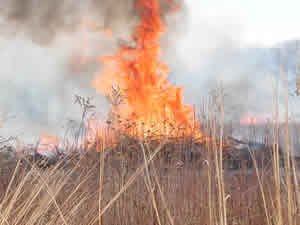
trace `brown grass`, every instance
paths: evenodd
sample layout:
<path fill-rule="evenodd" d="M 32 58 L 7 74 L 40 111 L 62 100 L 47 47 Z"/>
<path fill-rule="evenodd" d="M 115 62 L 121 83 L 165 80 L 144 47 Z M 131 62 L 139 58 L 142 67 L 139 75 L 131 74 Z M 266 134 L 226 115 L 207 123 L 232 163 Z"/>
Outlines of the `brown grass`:
<path fill-rule="evenodd" d="M 284 128 L 284 147 L 292 151 L 284 151 L 284 168 L 282 168 L 282 156 L 279 150 L 279 139 L 278 106 L 277 97 L 275 93 L 275 121 L 272 125 L 271 135 L 272 147 L 271 167 L 258 166 L 255 153 L 251 154 L 254 164 L 254 168 L 249 170 L 245 167 L 233 171 L 226 168 L 223 145 L 225 135 L 223 99 L 222 87 L 213 99 L 209 99 L 203 110 L 206 114 L 206 119 L 202 121 L 202 129 L 213 138 L 198 149 L 201 153 L 200 157 L 188 158 L 185 154 L 193 150 L 196 144 L 186 138 L 177 142 L 173 140 L 149 141 L 137 141 L 125 136 L 121 142 L 112 148 L 103 149 L 106 143 L 97 141 L 95 146 L 100 152 L 91 150 L 82 155 L 71 154 L 67 160 L 61 160 L 53 167 L 41 169 L 26 157 L 10 157 L 0 152 L 0 225 L 80 225 L 110 225 L 122 224 L 139 225 L 167 225 L 185 224 L 190 225 L 264 225 L 295 225 L 300 224 L 299 206 L 300 202 L 299 184 L 294 153 L 290 140 L 292 135 L 289 130 L 288 106 L 286 113 L 286 120 Z"/>
<path fill-rule="evenodd" d="M 224 168 L 220 146 L 216 143 L 209 143 L 202 147 L 204 152 L 198 160 L 186 161 L 182 158 L 190 146 L 182 144 L 158 143 L 138 143 L 131 145 L 124 140 L 125 144 L 121 144 L 114 148 L 99 152 L 90 151 L 79 157 L 71 157 L 66 161 L 60 161 L 56 166 L 42 170 L 34 165 L 30 165 L 28 159 L 0 158 L 1 179 L 0 192 L 0 225 L 51 224 L 144 224 L 208 224 L 212 225 L 221 224 L 261 225 L 266 224 L 300 224 L 299 208 L 299 194 L 298 179 L 294 162 L 286 160 L 287 167 L 283 169 L 279 167 L 279 154 L 275 144 L 271 170 L 260 169 L 255 162 L 253 170 L 242 168 L 236 171 L 231 171 Z M 163 152 L 173 150 L 171 161 Z M 213 134 L 217 133 L 215 124 L 211 124 Z"/>

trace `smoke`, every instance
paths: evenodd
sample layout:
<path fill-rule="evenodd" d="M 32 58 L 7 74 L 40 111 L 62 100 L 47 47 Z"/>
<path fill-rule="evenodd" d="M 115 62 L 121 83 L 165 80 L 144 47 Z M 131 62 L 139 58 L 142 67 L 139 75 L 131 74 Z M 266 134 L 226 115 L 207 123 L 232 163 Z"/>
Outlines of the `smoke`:
<path fill-rule="evenodd" d="M 123 41 L 128 42 L 135 27 L 140 19 L 135 7 L 135 0 L 88 0 L 84 1 L 66 0 L 0 0 L 0 57 L 1 61 L 0 70 L 0 121 L 4 114 L 12 115 L 16 118 L 3 125 L 6 134 L 15 135 L 16 129 L 28 136 L 38 136 L 41 131 L 59 132 L 68 119 L 76 121 L 80 120 L 80 107 L 73 104 L 75 94 L 86 96 L 93 96 L 98 111 L 105 115 L 109 108 L 104 96 L 99 96 L 91 86 L 91 82 L 99 70 L 98 59 L 103 56 L 113 54 Z M 226 94 L 225 104 L 228 118 L 238 120 L 243 115 L 248 113 L 259 114 L 267 114 L 272 110 L 274 91 L 272 84 L 275 76 L 278 72 L 278 63 L 271 58 L 264 59 L 255 53 L 251 54 L 251 48 L 241 45 L 242 33 L 241 26 L 234 26 L 223 18 L 216 22 L 201 18 L 201 11 L 194 11 L 186 6 L 186 1 L 178 0 L 173 2 L 181 7 L 180 12 L 174 13 L 174 9 L 168 4 L 169 0 L 160 0 L 163 11 L 162 18 L 168 26 L 167 34 L 162 39 L 163 57 L 169 64 L 172 71 L 169 75 L 171 82 L 184 87 L 185 103 L 196 105 L 201 103 L 201 98 L 208 95 L 209 91 L 217 86 L 217 81 L 222 81 Z M 109 37 L 104 34 L 105 29 L 110 29 L 113 35 Z M 272 66 L 266 70 L 265 65 Z M 7 128 L 12 128 L 10 133 Z"/>
<path fill-rule="evenodd" d="M 103 115 L 106 115 L 109 108 L 108 104 L 103 96 L 99 96 L 91 85 L 96 73 L 101 69 L 98 60 L 102 56 L 114 54 L 120 43 L 129 42 L 135 27 L 140 20 L 139 15 L 135 7 L 135 0 L 89 0 L 85 1 L 65 0 L 9 0 L 0 0 L 0 57 L 1 61 L 0 72 L 0 121 L 6 120 L 1 128 L 0 135 L 19 135 L 23 138 L 30 140 L 34 137 L 38 137 L 40 132 L 59 134 L 64 131 L 68 120 L 79 121 L 81 116 L 80 106 L 74 104 L 74 94 L 94 97 L 92 101 Z M 183 0 L 176 0 L 173 6 L 169 5 L 169 0 L 161 0 L 162 18 L 168 26 L 168 33 L 162 40 L 164 49 L 170 48 L 171 44 L 181 32 L 184 26 L 177 26 L 185 23 L 186 9 Z M 112 38 L 103 33 L 106 29 L 112 30 Z M 180 12 L 174 13 L 174 5 L 182 7 Z"/>
<path fill-rule="evenodd" d="M 280 64 L 283 64 L 285 71 L 289 71 L 290 78 L 294 76 L 295 63 L 290 63 L 295 61 L 295 54 L 290 54 L 290 50 L 291 46 L 287 47 L 289 51 L 286 52 L 286 45 L 276 48 L 267 48 L 252 46 L 248 46 L 243 43 L 243 29 L 242 25 L 236 24 L 226 18 L 218 18 L 217 21 L 212 21 L 210 17 L 201 17 L 201 11 L 195 10 L 194 14 L 189 14 L 188 26 L 186 35 L 184 39 L 178 43 L 177 50 L 177 58 L 172 61 L 172 66 L 174 69 L 173 79 L 177 85 L 185 87 L 184 94 L 186 102 L 195 105 L 200 105 L 209 92 L 218 86 L 218 82 L 222 82 L 225 94 L 224 102 L 226 119 L 237 122 L 243 117 L 247 115 L 256 117 L 259 119 L 271 118 L 274 110 L 274 98 L 276 83 L 279 82 L 279 97 L 280 111 L 284 112 L 284 84 L 280 70 Z M 279 61 L 279 55 L 281 55 L 281 59 Z M 291 48 L 295 49 L 295 45 Z"/>
<path fill-rule="evenodd" d="M 133 27 L 138 21 L 139 17 L 139 13 L 136 9 L 135 0 L 87 0 L 83 1 L 71 0 L 9 0 L 11 1 L 0 0 L 0 19 L 1 35 L 3 36 L 20 38 L 18 36 L 23 36 L 41 45 L 48 45 L 61 36 L 67 35 L 77 31 L 84 20 L 89 19 L 96 23 L 99 29 L 110 29 L 115 33 L 124 33 L 129 34 Z M 162 17 L 165 18 L 173 11 L 173 6 L 176 5 L 183 7 L 184 3 L 183 0 L 174 1 L 174 4 L 169 4 L 170 0 L 160 0 L 162 11 Z"/>

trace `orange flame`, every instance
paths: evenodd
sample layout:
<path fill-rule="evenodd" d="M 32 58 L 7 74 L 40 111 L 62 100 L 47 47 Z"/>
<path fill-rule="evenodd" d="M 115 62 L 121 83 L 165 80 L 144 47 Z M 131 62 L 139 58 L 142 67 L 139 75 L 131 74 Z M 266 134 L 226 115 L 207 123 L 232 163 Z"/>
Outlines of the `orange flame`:
<path fill-rule="evenodd" d="M 87 149 L 91 149 L 94 145 L 95 146 L 97 151 L 100 151 L 108 146 L 110 147 L 114 145 L 116 142 L 116 133 L 112 132 L 111 131 L 104 122 L 96 119 L 89 119 L 88 122 L 87 133 L 85 143 L 86 141 L 85 146 L 87 146 Z"/>
<path fill-rule="evenodd" d="M 104 28 L 104 33 L 107 37 L 112 38 L 113 34 L 112 35 L 112 30 L 108 28 L 106 28 L 105 30 Z"/>
<path fill-rule="evenodd" d="M 142 20 L 140 25 L 137 26 L 132 37 L 134 46 L 121 46 L 114 56 L 105 56 L 98 61 L 104 64 L 104 69 L 103 74 L 99 75 L 93 82 L 93 86 L 102 94 L 109 95 L 112 87 L 119 87 L 126 97 L 123 104 L 116 105 L 113 109 L 114 113 L 118 114 L 121 118 L 136 122 L 136 128 L 138 133 L 143 136 L 148 132 L 154 133 L 160 135 L 170 135 L 174 127 L 183 127 L 183 131 L 185 135 L 191 135 L 194 131 L 193 108 L 189 105 L 184 104 L 182 94 L 184 88 L 175 86 L 169 83 L 167 77 L 169 69 L 166 63 L 161 62 L 160 57 L 161 53 L 160 38 L 166 29 L 166 25 L 162 23 L 159 0 L 136 0 L 136 9 L 140 12 Z M 203 136 L 200 132 L 196 136 Z"/>
<path fill-rule="evenodd" d="M 240 124 L 243 125 L 259 125 L 267 123 L 267 119 L 256 117 L 257 116 L 244 115 L 240 120 Z"/>
<path fill-rule="evenodd" d="M 47 133 L 41 133 L 40 135 L 40 139 L 37 151 L 41 153 L 44 152 L 55 152 L 57 148 L 59 145 L 59 141 L 58 137 L 53 136 Z"/>

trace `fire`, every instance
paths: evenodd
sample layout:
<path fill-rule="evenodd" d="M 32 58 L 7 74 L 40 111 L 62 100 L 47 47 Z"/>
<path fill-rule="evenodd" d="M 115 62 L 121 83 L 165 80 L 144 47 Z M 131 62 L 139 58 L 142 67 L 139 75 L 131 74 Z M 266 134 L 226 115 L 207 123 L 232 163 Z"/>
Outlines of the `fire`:
<path fill-rule="evenodd" d="M 40 153 L 52 152 L 56 152 L 57 149 L 59 145 L 59 138 L 51 135 L 47 133 L 41 133 L 38 147 L 37 151 Z"/>
<path fill-rule="evenodd" d="M 113 34 L 112 35 L 112 30 L 108 28 L 105 28 L 107 29 L 103 29 L 105 30 L 103 31 L 106 36 L 110 38 L 112 38 Z"/>
<path fill-rule="evenodd" d="M 240 120 L 240 124 L 243 125 L 259 125 L 264 124 L 268 121 L 266 119 L 260 118 L 256 116 L 254 116 L 244 115 Z"/>
<path fill-rule="evenodd" d="M 134 131 L 140 136 L 148 136 L 149 133 L 157 135 L 172 135 L 179 132 L 174 132 L 174 128 L 180 128 L 182 134 L 187 135 L 194 135 L 198 137 L 202 136 L 201 132 L 196 132 L 195 125 L 194 111 L 192 106 L 184 104 L 182 93 L 184 88 L 175 86 L 168 82 L 168 76 L 169 69 L 167 64 L 160 60 L 161 53 L 160 38 L 166 30 L 167 26 L 162 22 L 160 4 L 159 0 L 136 0 L 136 7 L 141 16 L 141 22 L 136 28 L 132 36 L 133 43 L 129 46 L 125 45 L 121 46 L 115 55 L 101 58 L 99 62 L 104 64 L 104 71 L 93 81 L 93 85 L 99 93 L 106 95 L 110 94 L 113 87 L 118 87 L 125 96 L 124 101 L 120 104 L 114 105 L 113 110 L 114 115 L 118 115 L 121 120 L 131 121 L 125 125 L 120 125 L 120 127 L 129 133 Z"/>

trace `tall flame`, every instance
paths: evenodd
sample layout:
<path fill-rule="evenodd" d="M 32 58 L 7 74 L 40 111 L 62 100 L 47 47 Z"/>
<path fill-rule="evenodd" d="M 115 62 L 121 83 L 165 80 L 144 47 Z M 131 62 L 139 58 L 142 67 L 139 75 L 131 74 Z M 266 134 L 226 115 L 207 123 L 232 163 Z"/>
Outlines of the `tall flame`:
<path fill-rule="evenodd" d="M 162 23 L 160 4 L 159 0 L 136 0 L 136 7 L 141 16 L 141 22 L 136 28 L 132 37 L 133 41 L 132 46 L 124 45 L 112 56 L 107 56 L 100 59 L 99 62 L 104 64 L 104 71 L 92 82 L 97 91 L 105 95 L 109 95 L 113 87 L 119 87 L 125 97 L 123 104 L 114 105 L 113 111 L 123 119 L 130 121 L 135 121 L 137 129 L 143 134 L 147 131 L 155 131 L 156 134 L 162 134 L 166 135 L 170 133 L 173 127 L 184 127 L 185 134 L 191 133 L 194 125 L 193 114 L 193 108 L 189 105 L 184 104 L 182 94 L 183 88 L 175 86 L 168 82 L 167 75 L 169 71 L 168 65 L 160 60 L 161 53 L 160 38 L 166 30 L 166 25 Z"/>

